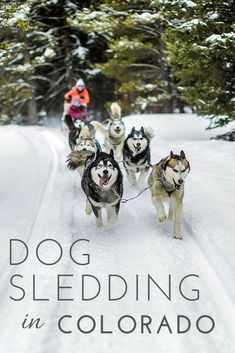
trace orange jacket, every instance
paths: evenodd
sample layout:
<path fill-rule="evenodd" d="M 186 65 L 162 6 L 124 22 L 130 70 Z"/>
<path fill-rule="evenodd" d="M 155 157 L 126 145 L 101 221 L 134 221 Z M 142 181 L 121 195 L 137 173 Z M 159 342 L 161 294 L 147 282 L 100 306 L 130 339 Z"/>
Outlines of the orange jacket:
<path fill-rule="evenodd" d="M 86 105 L 90 102 L 90 98 L 88 90 L 84 88 L 83 90 L 79 92 L 75 85 L 71 90 L 64 94 L 64 98 L 67 99 L 71 97 L 71 102 L 69 103 L 73 104 L 73 102 L 77 100 L 79 101 L 81 105 Z"/>

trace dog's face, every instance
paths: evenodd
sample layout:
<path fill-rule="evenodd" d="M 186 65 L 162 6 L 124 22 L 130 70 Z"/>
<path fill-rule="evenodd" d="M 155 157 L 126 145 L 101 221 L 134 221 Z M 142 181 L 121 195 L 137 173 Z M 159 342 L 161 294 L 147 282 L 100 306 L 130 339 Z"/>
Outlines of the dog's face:
<path fill-rule="evenodd" d="M 116 162 L 114 160 L 113 151 L 111 150 L 110 154 L 102 153 L 98 150 L 97 155 L 95 160 L 92 164 L 91 173 L 92 180 L 101 188 L 104 189 L 108 189 L 117 181 L 119 170 L 118 170 Z"/>
<path fill-rule="evenodd" d="M 80 141 L 79 141 L 77 145 L 75 146 L 74 151 L 83 152 L 88 152 L 95 153 L 97 149 L 95 143 L 90 139 L 84 139 Z"/>
<path fill-rule="evenodd" d="M 110 134 L 115 137 L 119 137 L 123 135 L 125 132 L 125 128 L 124 124 L 122 120 L 114 120 L 110 123 L 109 130 Z"/>
<path fill-rule="evenodd" d="M 133 126 L 133 128 L 130 134 L 128 135 L 127 140 L 127 144 L 129 149 L 135 154 L 139 154 L 145 150 L 149 144 L 149 142 L 145 134 L 143 127 L 139 130 L 136 130 Z"/>
<path fill-rule="evenodd" d="M 185 179 L 190 171 L 190 165 L 186 158 L 185 154 L 182 150 L 180 154 L 181 155 L 174 155 L 172 151 L 170 155 L 166 161 L 164 167 L 163 166 L 164 172 L 164 174 L 166 179 L 169 183 L 174 184 L 175 188 L 178 189 L 183 185 Z"/>
<path fill-rule="evenodd" d="M 84 128 L 85 124 L 82 120 L 78 119 L 75 119 L 74 121 L 74 125 L 77 129 L 81 129 Z"/>

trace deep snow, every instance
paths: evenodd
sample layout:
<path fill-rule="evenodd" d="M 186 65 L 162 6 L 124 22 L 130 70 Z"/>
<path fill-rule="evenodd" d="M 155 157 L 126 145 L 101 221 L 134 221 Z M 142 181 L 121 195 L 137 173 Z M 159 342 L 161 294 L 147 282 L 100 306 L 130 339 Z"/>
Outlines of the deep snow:
<path fill-rule="evenodd" d="M 135 200 L 121 206 L 119 221 L 115 226 L 106 226 L 100 230 L 96 229 L 93 215 L 88 217 L 84 214 L 85 198 L 80 187 L 80 175 L 66 169 L 65 161 L 69 151 L 65 135 L 55 128 L 19 127 L 14 125 L 0 128 L 0 184 L 1 288 L 0 352 L 25 353 L 32 350 L 36 353 L 71 353 L 79 351 L 85 353 L 155 352 L 164 353 L 230 353 L 235 352 L 234 336 L 235 316 L 234 298 L 235 294 L 235 243 L 234 236 L 235 220 L 234 213 L 235 171 L 233 166 L 235 147 L 233 143 L 209 140 L 215 132 L 204 131 L 208 123 L 203 119 L 190 114 L 179 115 L 147 115 L 126 117 L 125 121 L 128 131 L 133 126 L 152 126 L 156 135 L 152 143 L 152 164 L 157 162 L 172 150 L 177 154 L 183 148 L 191 164 L 191 172 L 186 180 L 183 228 L 183 242 L 172 239 L 172 226 L 170 222 L 159 224 L 148 191 Z M 35 258 L 36 245 L 45 238 L 53 238 L 63 246 L 64 253 L 60 262 L 52 267 L 43 265 Z M 128 284 L 128 292 L 122 300 L 110 302 L 107 298 L 107 279 L 109 274 L 117 274 L 124 277 Z M 25 263 L 17 266 L 9 266 L 9 241 L 12 237 L 24 240 L 29 248 L 29 256 Z M 94 301 L 81 301 L 81 274 L 95 275 L 101 281 L 101 293 Z M 91 262 L 86 266 L 80 266 L 73 263 L 68 255 L 70 244 L 81 237 L 90 240 L 81 244 L 81 252 L 90 254 Z M 172 299 L 170 303 L 160 291 L 153 290 L 151 301 L 147 301 L 147 285 L 146 278 L 149 273 L 163 289 L 167 290 L 168 275 L 172 275 Z M 76 328 L 76 319 L 83 315 L 92 315 L 97 321 L 97 328 L 92 334 L 80 334 Z M 137 330 L 131 334 L 121 334 L 117 329 L 117 321 L 123 315 L 131 315 L 137 319 Z M 195 328 L 195 320 L 202 315 L 211 315 L 215 320 L 215 329 L 209 334 L 198 333 Z M 184 283 L 184 292 L 193 297 L 192 289 L 200 288 L 200 301 L 188 301 L 181 296 L 178 288 L 180 279 L 189 274 L 199 275 Z M 192 328 L 187 334 L 176 334 L 176 315 L 187 315 L 192 321 Z M 26 314 L 35 318 L 40 317 L 45 324 L 41 329 L 22 329 L 21 324 Z M 63 297 L 75 299 L 71 301 L 57 301 L 56 284 L 57 274 L 74 274 L 60 281 L 69 288 L 62 290 Z M 42 246 L 40 252 L 42 258 L 53 261 L 57 258 L 58 248 L 52 242 L 50 246 Z M 152 316 L 152 334 L 140 332 L 140 315 Z M 14 282 L 25 289 L 25 298 L 21 301 L 12 301 L 9 296 L 17 297 L 23 292 L 10 286 L 10 276 L 20 274 L 23 278 L 18 277 Z M 63 326 L 73 330 L 73 334 L 62 334 L 57 327 L 57 321 L 61 315 L 73 315 Z M 114 334 L 99 334 L 99 315 L 104 315 L 105 329 L 114 330 Z M 159 335 L 155 333 L 165 313 L 173 332 L 164 327 Z M 32 301 L 32 277 L 34 273 L 36 277 L 36 296 L 50 301 Z M 129 186 L 125 179 L 124 197 L 135 196 L 139 190 Z M 139 274 L 139 301 L 135 300 L 135 275 Z M 96 284 L 89 282 L 89 295 L 96 291 Z M 115 283 L 115 294 L 120 293 L 122 286 Z M 19 251 L 19 256 L 23 256 L 23 251 Z"/>

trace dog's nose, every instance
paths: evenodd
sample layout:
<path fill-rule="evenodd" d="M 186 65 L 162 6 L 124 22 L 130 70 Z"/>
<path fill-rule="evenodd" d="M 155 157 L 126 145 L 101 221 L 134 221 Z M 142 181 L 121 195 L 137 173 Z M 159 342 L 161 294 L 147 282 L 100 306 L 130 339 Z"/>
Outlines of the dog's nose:
<path fill-rule="evenodd" d="M 141 143 L 137 142 L 136 146 L 137 144 L 137 147 L 139 147 L 141 146 Z"/>
<path fill-rule="evenodd" d="M 183 179 L 179 179 L 178 182 L 180 185 L 183 184 Z"/>
<path fill-rule="evenodd" d="M 107 176 L 108 174 L 108 170 L 103 170 L 103 174 Z"/>
<path fill-rule="evenodd" d="M 84 146 L 83 151 L 86 151 L 86 148 Z"/>

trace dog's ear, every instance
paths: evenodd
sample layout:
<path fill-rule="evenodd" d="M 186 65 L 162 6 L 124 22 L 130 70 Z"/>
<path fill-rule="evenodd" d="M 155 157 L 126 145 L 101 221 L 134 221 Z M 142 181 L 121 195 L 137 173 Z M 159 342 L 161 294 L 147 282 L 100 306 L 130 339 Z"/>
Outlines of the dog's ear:
<path fill-rule="evenodd" d="M 170 157 L 166 158 L 162 166 L 163 170 L 166 171 L 166 168 L 168 164 L 169 158 Z"/>
<path fill-rule="evenodd" d="M 170 158 L 173 158 L 174 156 L 174 154 L 172 150 L 170 153 Z"/>
<path fill-rule="evenodd" d="M 183 150 L 181 150 L 180 155 L 181 160 L 182 159 L 186 159 L 186 158 L 185 154 Z"/>
<path fill-rule="evenodd" d="M 133 127 L 131 131 L 131 133 L 134 133 L 135 129 L 135 127 Z"/>
<path fill-rule="evenodd" d="M 143 126 L 142 126 L 140 130 L 142 133 L 145 133 Z"/>
<path fill-rule="evenodd" d="M 114 151 L 115 150 L 111 149 L 109 154 L 110 154 L 111 157 L 114 158 Z"/>
<path fill-rule="evenodd" d="M 98 148 L 96 154 L 96 156 L 99 156 L 101 154 L 101 150 L 102 149 Z"/>

